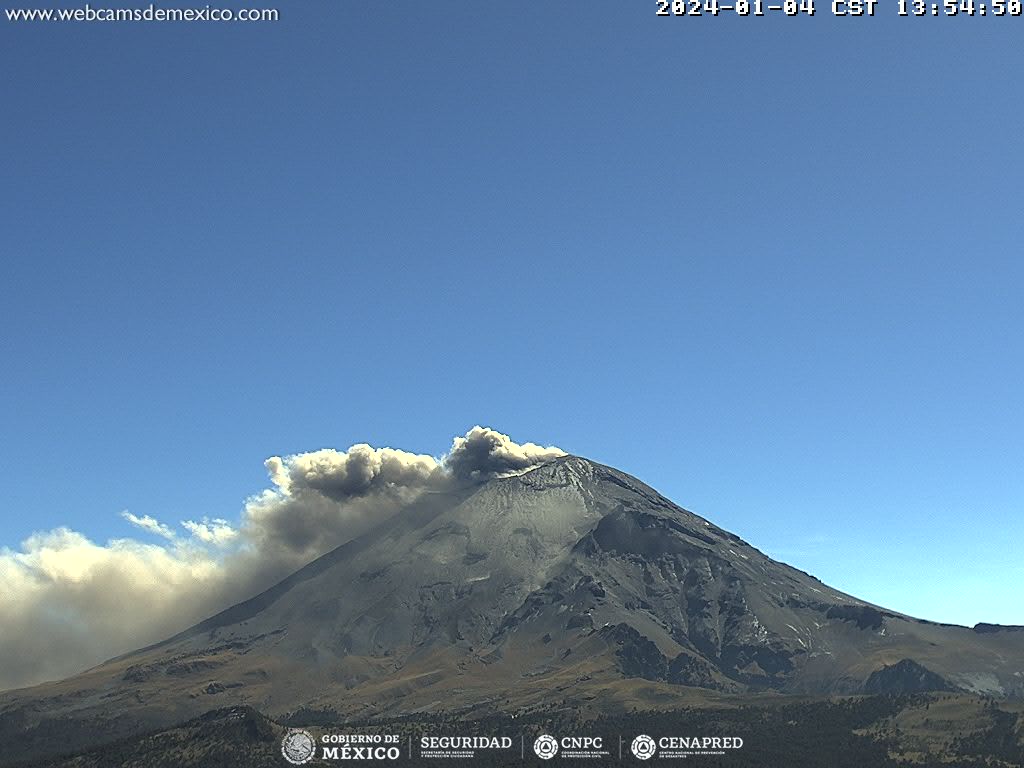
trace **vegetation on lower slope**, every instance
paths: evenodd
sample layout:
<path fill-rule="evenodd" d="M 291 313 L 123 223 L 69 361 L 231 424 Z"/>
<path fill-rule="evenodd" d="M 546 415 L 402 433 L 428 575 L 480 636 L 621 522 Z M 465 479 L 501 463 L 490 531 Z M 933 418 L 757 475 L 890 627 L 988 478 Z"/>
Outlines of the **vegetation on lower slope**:
<path fill-rule="evenodd" d="M 508 735 L 525 744 L 525 759 L 510 753 L 480 753 L 476 759 L 454 763 L 475 766 L 551 766 L 531 756 L 532 740 L 540 734 L 601 736 L 611 755 L 595 764 L 643 766 L 629 754 L 629 742 L 640 733 L 652 736 L 729 736 L 743 738 L 744 747 L 721 756 L 692 757 L 688 763 L 713 768 L 868 768 L 1012 768 L 1024 765 L 1024 704 L 955 694 L 920 694 L 809 700 L 780 699 L 775 703 L 743 703 L 730 707 L 695 707 L 665 711 L 638 711 L 583 720 L 571 707 L 552 707 L 516 716 L 496 715 L 470 719 L 457 715 L 414 716 L 383 722 L 347 723 L 328 709 L 299 711 L 277 724 L 248 707 L 220 709 L 171 729 L 118 740 L 87 752 L 58 759 L 21 764 L 23 768 L 280 768 L 287 765 L 280 755 L 281 738 L 289 727 L 305 727 L 316 736 L 329 732 L 397 734 L 404 749 L 397 764 L 452 767 L 453 760 L 409 760 L 406 745 L 424 735 Z M 314 759 L 311 765 L 333 763 Z M 619 759 L 620 737 L 623 757 Z"/>
<path fill-rule="evenodd" d="M 283 762 L 280 750 L 280 740 L 287 729 L 249 708 L 241 707 L 213 711 L 174 728 L 122 739 L 76 755 L 57 759 L 18 764 L 35 768 L 201 768 L 281 768 Z M 53 734 L 54 738 L 60 739 L 60 732 Z"/>

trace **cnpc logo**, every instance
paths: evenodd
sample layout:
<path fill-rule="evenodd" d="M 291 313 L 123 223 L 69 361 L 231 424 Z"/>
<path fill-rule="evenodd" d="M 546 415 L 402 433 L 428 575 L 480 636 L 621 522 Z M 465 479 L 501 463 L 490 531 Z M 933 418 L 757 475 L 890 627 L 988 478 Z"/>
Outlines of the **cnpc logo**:
<path fill-rule="evenodd" d="M 556 756 L 559 748 L 557 740 L 553 736 L 546 734 L 541 734 L 535 741 L 533 746 L 535 754 L 540 758 L 544 760 L 550 759 Z"/>
<path fill-rule="evenodd" d="M 566 736 L 559 739 L 547 734 L 543 734 L 534 741 L 534 753 L 543 760 L 553 759 L 560 751 L 574 754 L 568 756 L 579 756 L 579 753 L 597 751 L 603 748 L 603 737 L 590 737 Z"/>

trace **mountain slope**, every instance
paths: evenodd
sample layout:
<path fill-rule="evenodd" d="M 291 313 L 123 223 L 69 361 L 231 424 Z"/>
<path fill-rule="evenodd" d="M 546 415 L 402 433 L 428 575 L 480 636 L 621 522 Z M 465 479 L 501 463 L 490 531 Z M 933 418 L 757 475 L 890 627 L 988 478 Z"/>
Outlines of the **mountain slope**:
<path fill-rule="evenodd" d="M 113 660 L 74 678 L 0 696 L 0 739 L 18 737 L 28 750 L 49 721 L 81 723 L 83 745 L 100 724 L 112 735 L 175 723 L 220 705 L 250 705 L 275 717 L 301 708 L 330 710 L 340 717 L 368 718 L 444 710 L 517 711 L 562 700 L 595 710 L 662 705 L 675 700 L 763 691 L 816 694 L 942 689 L 1011 696 L 1024 695 L 1024 633 L 937 625 L 887 611 L 830 588 L 807 574 L 770 559 L 736 536 L 679 507 L 633 477 L 578 457 L 564 457 L 526 472 L 448 493 L 427 495 L 381 527 L 313 562 L 273 588 L 159 644 Z"/>

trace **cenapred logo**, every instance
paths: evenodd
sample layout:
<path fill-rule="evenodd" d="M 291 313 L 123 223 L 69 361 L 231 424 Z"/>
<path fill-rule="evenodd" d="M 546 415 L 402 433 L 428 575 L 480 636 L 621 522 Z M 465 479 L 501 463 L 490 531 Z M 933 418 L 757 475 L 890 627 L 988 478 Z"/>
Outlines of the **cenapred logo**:
<path fill-rule="evenodd" d="M 631 744 L 631 751 L 634 756 L 641 760 L 646 760 L 652 758 L 658 749 L 655 741 L 652 737 L 642 734 L 634 738 Z"/>
<path fill-rule="evenodd" d="M 557 740 L 553 736 L 546 734 L 541 734 L 535 741 L 533 747 L 536 755 L 543 760 L 547 760 L 556 756 L 559 748 Z"/>
<path fill-rule="evenodd" d="M 659 762 L 664 759 L 685 759 L 697 756 L 723 756 L 729 750 L 738 750 L 744 748 L 743 738 L 730 736 L 662 736 L 655 739 L 645 733 L 634 738 L 630 746 L 633 755 L 640 760 L 647 760 L 657 755 Z"/>
<path fill-rule="evenodd" d="M 294 729 L 288 731 L 282 741 L 281 752 L 286 761 L 294 765 L 301 765 L 307 763 L 314 757 L 316 750 L 316 742 L 312 735 L 304 730 Z"/>

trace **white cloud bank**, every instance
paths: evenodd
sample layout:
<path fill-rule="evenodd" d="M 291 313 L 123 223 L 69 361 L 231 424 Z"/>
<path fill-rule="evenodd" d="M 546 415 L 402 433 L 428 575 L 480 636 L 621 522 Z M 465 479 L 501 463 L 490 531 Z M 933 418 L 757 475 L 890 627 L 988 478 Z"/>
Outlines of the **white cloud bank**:
<path fill-rule="evenodd" d="M 559 448 L 514 443 L 507 435 L 479 426 L 454 439 L 450 451 L 441 458 L 360 444 L 343 451 L 327 449 L 292 456 L 269 458 L 265 463 L 273 487 L 247 499 L 237 525 L 221 518 L 182 519 L 180 532 L 150 516 L 123 511 L 120 515 L 133 526 L 162 540 L 155 544 L 124 537 L 98 545 L 80 533 L 64 528 L 29 536 L 18 551 L 0 548 L 0 659 L 17 659 L 17 663 L 0 665 L 0 690 L 64 677 L 119 654 L 163 639 L 269 586 L 311 560 L 389 518 L 424 491 L 514 474 L 564 454 Z"/>
<path fill-rule="evenodd" d="M 169 540 L 175 539 L 175 535 L 172 529 L 168 526 L 147 515 L 140 517 L 126 511 L 121 512 L 121 516 L 131 524 L 143 530 Z"/>

